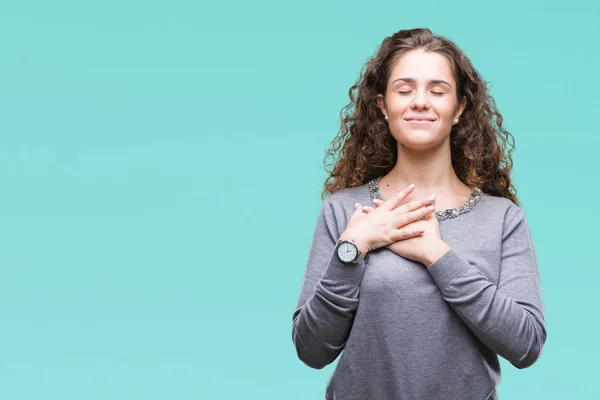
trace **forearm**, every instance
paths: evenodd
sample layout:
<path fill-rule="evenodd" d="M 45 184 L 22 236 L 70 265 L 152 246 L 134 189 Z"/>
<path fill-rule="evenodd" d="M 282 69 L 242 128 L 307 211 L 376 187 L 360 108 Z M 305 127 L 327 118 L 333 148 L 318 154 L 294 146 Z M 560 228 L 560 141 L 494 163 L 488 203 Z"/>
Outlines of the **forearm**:
<path fill-rule="evenodd" d="M 452 307 L 464 322 L 484 344 L 519 368 L 525 368 L 534 363 L 540 355 L 546 336 L 541 295 L 533 297 L 526 301 L 517 299 L 502 291 L 476 268 L 451 249 L 429 267 L 428 270 L 436 282 L 444 298 Z"/>
<path fill-rule="evenodd" d="M 322 277 L 317 282 L 311 296 L 294 312 L 292 334 L 298 357 L 307 365 L 314 368 L 322 368 L 335 360 L 342 350 L 350 332 L 358 304 L 359 287 L 365 267 L 365 261 L 352 267 L 343 263 L 332 253 L 328 266 Z"/>

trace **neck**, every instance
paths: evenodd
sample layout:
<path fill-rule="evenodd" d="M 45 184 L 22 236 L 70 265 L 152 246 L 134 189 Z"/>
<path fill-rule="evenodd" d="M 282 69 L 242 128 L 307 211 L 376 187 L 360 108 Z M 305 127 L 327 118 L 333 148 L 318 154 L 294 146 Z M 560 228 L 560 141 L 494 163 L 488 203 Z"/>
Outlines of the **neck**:
<path fill-rule="evenodd" d="M 457 176 L 451 162 L 451 156 L 449 142 L 445 142 L 441 145 L 424 151 L 417 151 L 410 149 L 398 144 L 398 156 L 396 164 L 387 176 L 388 183 L 399 190 L 406 187 L 410 184 L 415 184 L 417 192 L 421 192 L 442 194 L 455 192 L 461 189 L 465 186 Z"/>

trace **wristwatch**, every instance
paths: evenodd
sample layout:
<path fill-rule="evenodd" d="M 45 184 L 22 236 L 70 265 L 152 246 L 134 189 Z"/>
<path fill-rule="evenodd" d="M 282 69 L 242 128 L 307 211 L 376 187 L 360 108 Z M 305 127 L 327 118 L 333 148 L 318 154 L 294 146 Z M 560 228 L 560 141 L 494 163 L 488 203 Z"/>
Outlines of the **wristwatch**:
<path fill-rule="evenodd" d="M 361 253 L 355 243 L 351 240 L 339 240 L 334 249 L 334 250 L 337 257 L 340 261 L 346 264 L 354 265 L 358 264 L 364 260 L 368 257 L 368 253 Z"/>

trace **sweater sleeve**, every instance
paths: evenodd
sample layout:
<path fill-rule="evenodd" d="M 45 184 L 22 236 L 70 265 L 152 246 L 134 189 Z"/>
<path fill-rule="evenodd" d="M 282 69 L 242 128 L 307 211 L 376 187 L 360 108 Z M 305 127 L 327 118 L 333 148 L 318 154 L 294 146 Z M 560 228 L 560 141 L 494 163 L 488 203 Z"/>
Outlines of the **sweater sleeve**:
<path fill-rule="evenodd" d="M 546 339 L 545 318 L 537 260 L 532 239 L 524 213 L 519 207 L 511 207 L 507 212 L 503 227 L 500 274 L 497 286 L 486 278 L 479 270 L 476 265 L 472 265 L 454 251 L 450 250 L 428 268 L 444 298 L 475 335 L 487 346 L 519 369 L 531 366 L 539 357 Z"/>
<path fill-rule="evenodd" d="M 351 329 L 358 304 L 359 287 L 367 261 L 363 261 L 356 265 L 347 265 L 339 261 L 333 250 L 341 234 L 338 230 L 333 207 L 329 197 L 322 204 L 314 231 L 301 290 L 296 309 L 293 314 L 292 338 L 299 358 L 307 365 L 313 368 L 320 369 L 334 361 L 343 349 Z"/>

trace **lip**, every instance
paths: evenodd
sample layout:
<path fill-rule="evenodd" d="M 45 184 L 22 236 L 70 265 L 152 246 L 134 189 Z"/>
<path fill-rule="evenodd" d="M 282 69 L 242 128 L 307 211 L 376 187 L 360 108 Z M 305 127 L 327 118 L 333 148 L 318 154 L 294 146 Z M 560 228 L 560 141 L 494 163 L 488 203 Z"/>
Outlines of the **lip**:
<path fill-rule="evenodd" d="M 405 118 L 406 121 L 411 122 L 417 121 L 418 122 L 434 122 L 435 120 L 435 118 L 425 117 L 408 117 L 410 118 Z"/>
<path fill-rule="evenodd" d="M 425 125 L 430 124 L 434 122 L 433 120 L 425 119 L 405 119 L 405 121 L 412 125 L 416 125 L 420 126 L 421 125 Z"/>

